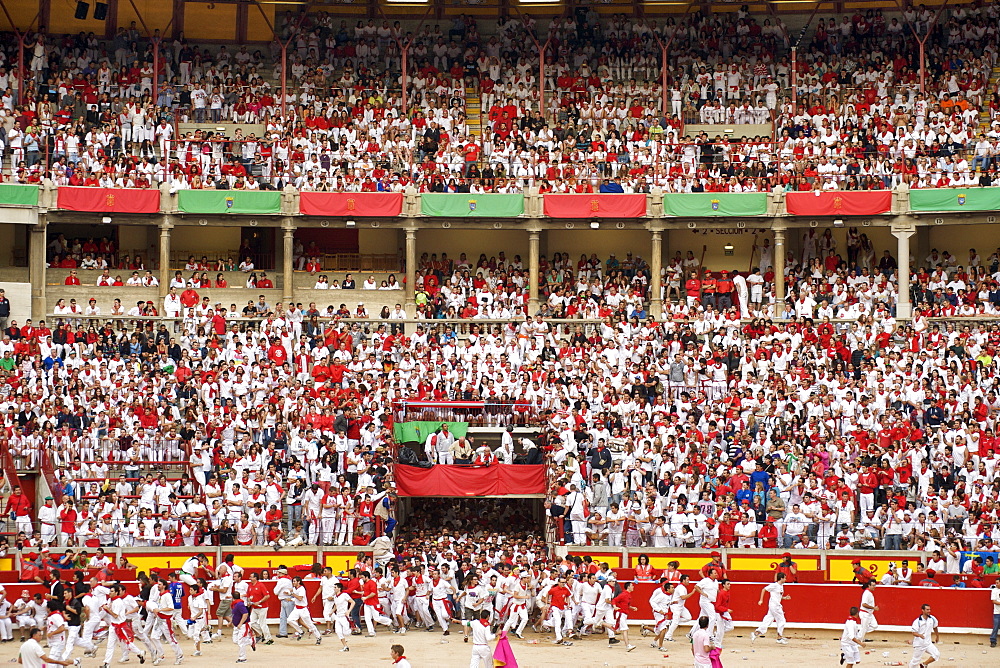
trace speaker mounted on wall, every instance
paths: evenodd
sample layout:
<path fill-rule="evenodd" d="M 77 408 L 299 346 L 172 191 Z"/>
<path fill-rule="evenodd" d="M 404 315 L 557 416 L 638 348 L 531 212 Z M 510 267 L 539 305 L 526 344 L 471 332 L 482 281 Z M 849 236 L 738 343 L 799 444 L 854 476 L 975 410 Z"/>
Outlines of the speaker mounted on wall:
<path fill-rule="evenodd" d="M 100 21 L 104 21 L 107 16 L 107 11 L 108 7 L 106 3 L 100 2 L 96 2 L 94 8 L 94 19 Z"/>
<path fill-rule="evenodd" d="M 88 17 L 90 6 L 88 2 L 78 1 L 76 5 L 76 8 L 74 16 L 76 20 L 86 20 Z"/>

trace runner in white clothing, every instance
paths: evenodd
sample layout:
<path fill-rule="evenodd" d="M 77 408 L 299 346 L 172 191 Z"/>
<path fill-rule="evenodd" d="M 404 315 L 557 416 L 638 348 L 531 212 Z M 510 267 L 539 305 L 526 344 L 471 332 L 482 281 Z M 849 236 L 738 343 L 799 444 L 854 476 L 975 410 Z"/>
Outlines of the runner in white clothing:
<path fill-rule="evenodd" d="M 860 662 L 861 658 L 860 652 L 865 642 L 862 628 L 863 624 L 858 617 L 859 611 L 857 607 L 851 607 L 849 619 L 845 622 L 845 627 L 841 639 L 841 663 L 848 668 L 852 668 Z"/>
<path fill-rule="evenodd" d="M 696 593 L 695 589 L 688 590 L 690 583 L 690 578 L 686 575 L 682 575 L 679 582 L 674 586 L 671 594 L 670 609 L 670 613 L 671 617 L 669 626 L 663 640 L 669 642 L 674 642 L 673 635 L 678 625 L 692 621 L 692 617 L 686 606 L 686 600 Z"/>
<path fill-rule="evenodd" d="M 940 658 L 940 652 L 935 645 L 939 640 L 938 621 L 931 613 L 931 605 L 923 604 L 921 608 L 921 613 L 912 624 L 911 631 L 913 638 L 913 654 L 909 664 L 910 668 L 925 668 Z"/>
<path fill-rule="evenodd" d="M 43 631 L 40 627 L 33 627 L 28 630 L 28 638 L 21 646 L 17 662 L 27 668 L 42 668 L 49 665 L 78 666 L 82 661 L 78 658 L 71 660 L 64 660 L 46 653 L 40 642 Z"/>
<path fill-rule="evenodd" d="M 762 589 L 759 599 L 758 605 L 762 605 L 765 591 L 769 594 L 768 612 L 764 617 L 760 626 L 751 635 L 751 643 L 755 642 L 757 638 L 763 638 L 771 623 L 775 623 L 778 635 L 777 643 L 782 644 L 787 644 L 787 640 L 784 636 L 785 616 L 782 604 L 782 600 L 789 600 L 790 596 L 784 595 L 784 582 L 786 577 L 784 573 L 780 572 L 775 574 L 775 581 Z"/>
<path fill-rule="evenodd" d="M 719 585 L 718 581 L 719 573 L 717 569 L 712 568 L 708 570 L 708 575 L 697 583 L 695 589 L 700 595 L 699 603 L 700 607 L 700 615 L 708 617 L 709 621 L 708 631 L 710 635 L 714 634 L 718 618 L 714 604 L 718 595 Z"/>
<path fill-rule="evenodd" d="M 490 613 L 485 610 L 480 612 L 480 620 L 468 620 L 461 623 L 470 629 L 473 644 L 470 668 L 493 668 L 493 656 L 489 644 L 495 637 L 492 632 L 489 620 Z"/>
<path fill-rule="evenodd" d="M 339 651 L 345 652 L 350 651 L 348 644 L 348 638 L 351 634 L 349 619 L 350 612 L 353 605 L 353 601 L 349 595 L 344 592 L 344 586 L 337 581 L 334 586 L 335 594 L 333 605 L 333 622 L 334 630 L 343 645 Z"/>
<path fill-rule="evenodd" d="M 321 636 L 312 619 L 311 614 L 308 608 L 308 601 L 305 588 L 300 577 L 297 576 L 292 579 L 292 587 L 291 596 L 295 606 L 293 611 L 289 616 L 287 622 L 289 626 L 293 630 L 296 640 L 302 639 L 303 631 L 298 624 L 300 624 L 316 638 L 316 645 L 321 644 Z"/>
<path fill-rule="evenodd" d="M 865 640 L 867 634 L 877 629 L 878 625 L 874 614 L 879 608 L 875 603 L 874 590 L 877 583 L 873 580 L 861 584 L 863 591 L 861 600 L 860 611 L 861 630 L 860 631 L 861 639 Z"/>
<path fill-rule="evenodd" d="M 672 587 L 671 583 L 667 581 L 663 581 L 660 586 L 653 591 L 649 599 L 650 607 L 653 613 L 654 621 L 654 632 L 655 636 L 654 641 L 650 643 L 651 647 L 663 650 L 662 644 L 668 628 L 670 624 L 669 613 L 671 609 L 672 593 Z"/>
<path fill-rule="evenodd" d="M 174 633 L 171 622 L 173 618 L 174 606 L 173 600 L 167 581 L 159 580 L 156 585 L 157 591 L 156 595 L 152 596 L 147 608 L 148 615 L 154 616 L 151 639 L 155 641 L 162 640 L 170 643 L 175 655 L 175 665 L 181 664 L 183 659 L 183 653 Z M 154 659 L 154 665 L 158 665 L 159 660 L 162 660 L 162 654 Z"/>
<path fill-rule="evenodd" d="M 210 605 L 207 594 L 200 585 L 196 583 L 190 587 L 189 594 L 187 601 L 190 619 L 192 623 L 190 630 L 190 636 L 194 641 L 195 645 L 194 656 L 201 656 L 201 649 L 202 635 L 204 631 L 208 626 L 208 617 Z"/>

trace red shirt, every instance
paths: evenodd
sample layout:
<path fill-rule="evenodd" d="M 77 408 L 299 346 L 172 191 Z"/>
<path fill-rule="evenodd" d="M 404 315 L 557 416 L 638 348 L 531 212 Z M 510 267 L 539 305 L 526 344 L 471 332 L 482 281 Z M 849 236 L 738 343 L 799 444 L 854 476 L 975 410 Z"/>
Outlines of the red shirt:
<path fill-rule="evenodd" d="M 378 586 L 376 581 L 372 579 L 368 579 L 363 586 L 362 593 L 362 597 L 366 605 L 370 605 L 375 607 L 379 607 L 378 592 Z"/>
<path fill-rule="evenodd" d="M 560 609 L 564 609 L 566 605 L 566 600 L 571 594 L 570 590 L 563 586 L 559 585 L 550 589 L 549 593 L 551 606 Z"/>
<path fill-rule="evenodd" d="M 731 591 L 721 588 L 718 591 L 716 600 L 714 604 L 715 611 L 719 614 L 723 614 L 730 611 L 730 599 Z"/>
<path fill-rule="evenodd" d="M 262 582 L 250 583 L 247 589 L 247 599 L 254 607 L 258 607 L 264 599 L 269 593 L 267 588 Z"/>
<path fill-rule="evenodd" d="M 283 346 L 274 343 L 268 350 L 268 358 L 275 364 L 280 366 L 285 364 L 287 360 L 287 352 Z"/>
<path fill-rule="evenodd" d="M 630 610 L 631 604 L 631 593 L 627 591 L 623 591 L 618 595 L 612 601 L 615 610 L 627 615 Z"/>

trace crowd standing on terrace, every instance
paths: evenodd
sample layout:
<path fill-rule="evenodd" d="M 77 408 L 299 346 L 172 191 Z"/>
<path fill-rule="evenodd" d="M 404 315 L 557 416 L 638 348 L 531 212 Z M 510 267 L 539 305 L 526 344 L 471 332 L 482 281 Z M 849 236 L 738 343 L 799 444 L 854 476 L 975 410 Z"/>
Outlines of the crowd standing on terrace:
<path fill-rule="evenodd" d="M 16 39 L 0 51 L 0 142 L 13 167 L 5 177 L 15 182 L 146 188 L 165 181 L 178 188 L 281 189 L 286 183 L 307 191 L 397 191 L 412 185 L 425 192 L 520 192 L 535 185 L 545 192 L 595 192 L 612 176 L 624 192 L 769 191 L 773 189 L 883 189 L 905 181 L 912 187 L 962 187 L 993 184 L 997 167 L 1000 103 L 991 76 L 996 54 L 997 7 L 987 4 L 949 8 L 939 17 L 921 5 L 887 19 L 879 8 L 817 19 L 800 41 L 777 17 L 750 16 L 747 11 L 644 22 L 618 15 L 605 22 L 585 11 L 538 26 L 530 16 L 505 19 L 488 35 L 468 16 L 407 31 L 399 23 L 372 19 L 352 25 L 321 12 L 310 13 L 293 36 L 299 16 L 286 14 L 282 35 L 290 37 L 286 98 L 281 100 L 279 47 L 204 48 L 181 36 L 162 42 L 155 92 L 151 43 L 133 24 L 107 43 L 90 35 L 30 35 L 25 85 L 17 81 Z M 261 132 L 177 131 L 175 121 L 260 123 Z M 687 133 L 690 124 L 754 124 L 765 129 L 736 141 L 712 132 Z M 544 104 L 539 96 L 537 42 L 548 45 Z M 403 110 L 400 43 L 411 41 L 406 103 Z M 921 90 L 915 35 L 927 38 L 926 72 Z M 671 47 L 664 109 L 660 55 L 668 41 Z M 792 42 L 798 43 L 793 99 Z"/>

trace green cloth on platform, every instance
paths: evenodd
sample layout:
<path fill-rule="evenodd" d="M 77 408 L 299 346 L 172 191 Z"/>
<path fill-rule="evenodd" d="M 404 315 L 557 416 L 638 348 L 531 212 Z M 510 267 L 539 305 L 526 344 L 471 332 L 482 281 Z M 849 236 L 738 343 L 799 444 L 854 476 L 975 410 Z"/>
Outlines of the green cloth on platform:
<path fill-rule="evenodd" d="M 35 185 L 0 184 L 0 204 L 7 205 L 38 206 L 39 187 Z"/>
<path fill-rule="evenodd" d="M 394 424 L 394 437 L 397 443 L 410 442 L 418 442 L 423 443 L 430 434 L 438 430 L 444 422 L 440 421 L 412 421 Z M 465 437 L 468 429 L 468 422 L 447 422 L 450 431 L 458 438 Z"/>
<path fill-rule="evenodd" d="M 909 192 L 911 211 L 977 211 L 1000 210 L 1000 187 L 971 187 L 967 188 L 915 189 Z"/>
<path fill-rule="evenodd" d="M 271 214 L 280 213 L 281 205 L 281 193 L 272 191 L 212 190 L 179 190 L 177 204 L 178 210 L 188 213 L 200 213 L 223 214 L 229 213 L 246 214 Z"/>
<path fill-rule="evenodd" d="M 663 196 L 664 216 L 691 217 L 736 216 L 756 216 L 767 215 L 767 193 L 671 193 Z"/>
<path fill-rule="evenodd" d="M 428 216 L 455 217 L 508 217 L 519 216 L 524 213 L 524 197 L 520 194 L 480 194 L 458 193 L 425 193 L 420 196 L 421 202 L 421 214 Z"/>

